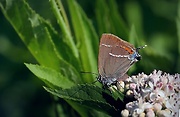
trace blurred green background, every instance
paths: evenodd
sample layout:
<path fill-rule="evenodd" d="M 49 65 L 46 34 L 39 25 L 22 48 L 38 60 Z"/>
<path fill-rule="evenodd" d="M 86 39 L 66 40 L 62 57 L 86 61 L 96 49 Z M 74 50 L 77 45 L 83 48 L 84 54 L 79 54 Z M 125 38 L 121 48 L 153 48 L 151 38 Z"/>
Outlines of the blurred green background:
<path fill-rule="evenodd" d="M 142 61 L 140 61 L 132 74 L 136 74 L 139 72 L 144 72 L 147 74 L 151 73 L 155 69 L 165 71 L 173 74 L 180 71 L 180 40 L 178 36 L 180 21 L 179 22 L 178 0 L 142 0 L 144 1 L 136 0 L 116 0 L 117 6 L 113 6 L 118 8 L 119 14 L 122 18 L 123 24 L 128 31 L 132 28 L 134 28 L 136 32 L 137 36 L 136 38 L 143 40 L 142 43 L 139 43 L 135 46 L 141 46 L 146 43 L 148 47 L 140 51 L 143 57 Z M 37 117 L 41 116 L 48 117 L 55 117 L 54 103 L 52 98 L 42 87 L 43 83 L 38 79 L 25 67 L 24 62 L 31 63 L 37 63 L 29 52 L 8 21 L 6 20 L 1 11 L 0 12 L 0 117 Z M 97 6 L 97 1 L 107 2 L 107 0 L 97 0 L 96 2 L 91 0 L 77 0 L 77 1 L 83 9 L 88 17 L 92 22 L 99 37 L 100 37 L 103 32 L 113 33 L 124 39 L 130 38 L 121 32 L 121 29 L 118 30 L 107 24 L 101 24 L 101 17 L 104 21 L 103 11 L 99 11 L 95 8 L 102 6 Z M 40 0 L 38 2 L 35 0 L 27 0 L 31 7 L 43 17 L 50 20 L 55 26 L 56 20 L 51 11 L 48 1 Z M 107 6 L 107 10 L 109 13 L 109 18 L 112 13 Z M 116 22 L 116 18 L 115 16 L 114 21 L 118 27 L 118 21 Z M 104 29 L 101 29 L 99 25 L 103 25 Z M 131 41 L 133 39 L 128 39 Z"/>

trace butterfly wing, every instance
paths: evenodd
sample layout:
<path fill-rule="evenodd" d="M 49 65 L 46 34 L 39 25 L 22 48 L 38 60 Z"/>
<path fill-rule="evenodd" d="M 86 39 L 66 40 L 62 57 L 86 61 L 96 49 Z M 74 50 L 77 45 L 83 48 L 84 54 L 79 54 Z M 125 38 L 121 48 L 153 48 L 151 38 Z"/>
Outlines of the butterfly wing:
<path fill-rule="evenodd" d="M 128 59 L 127 55 L 131 54 L 131 52 L 134 48 L 134 46 L 114 35 L 110 34 L 103 34 L 101 38 L 99 49 L 98 66 L 99 74 L 103 76 L 103 77 L 110 78 L 115 78 L 119 79 L 120 78 L 127 72 L 131 65 L 131 61 Z M 120 57 L 110 55 L 110 53 L 114 55 L 123 55 Z"/>

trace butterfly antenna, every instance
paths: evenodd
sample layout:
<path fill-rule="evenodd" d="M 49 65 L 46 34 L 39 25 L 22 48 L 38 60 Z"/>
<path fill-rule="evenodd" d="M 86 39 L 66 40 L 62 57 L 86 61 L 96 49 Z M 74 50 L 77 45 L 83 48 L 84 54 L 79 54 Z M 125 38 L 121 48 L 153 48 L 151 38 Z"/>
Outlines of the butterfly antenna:
<path fill-rule="evenodd" d="M 96 80 L 91 83 L 94 84 L 99 80 Z"/>
<path fill-rule="evenodd" d="M 148 45 L 144 45 L 144 46 L 137 47 L 136 50 L 139 50 L 146 47 Z"/>
<path fill-rule="evenodd" d="M 86 72 L 83 71 L 79 72 L 85 74 L 86 73 L 95 75 L 99 75 L 96 73 L 90 72 Z"/>
<path fill-rule="evenodd" d="M 144 48 L 148 45 L 146 45 L 138 47 L 138 49 Z"/>

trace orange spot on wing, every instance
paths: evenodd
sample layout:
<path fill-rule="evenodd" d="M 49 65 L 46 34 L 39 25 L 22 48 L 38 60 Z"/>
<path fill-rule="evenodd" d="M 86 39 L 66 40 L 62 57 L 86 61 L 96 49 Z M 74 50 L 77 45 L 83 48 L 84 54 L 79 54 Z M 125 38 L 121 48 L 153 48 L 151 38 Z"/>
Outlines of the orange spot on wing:
<path fill-rule="evenodd" d="M 132 49 L 128 47 L 122 46 L 122 48 L 129 52 L 131 54 L 133 54 L 133 50 Z"/>

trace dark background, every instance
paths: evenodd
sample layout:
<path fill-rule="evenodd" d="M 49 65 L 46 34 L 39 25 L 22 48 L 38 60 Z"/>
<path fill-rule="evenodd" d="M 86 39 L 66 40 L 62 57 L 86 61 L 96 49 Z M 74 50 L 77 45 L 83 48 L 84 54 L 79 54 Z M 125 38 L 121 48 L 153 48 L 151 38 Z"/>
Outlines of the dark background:
<path fill-rule="evenodd" d="M 13 28 L 0 11 L 0 117 L 37 117 L 41 116 L 46 117 L 51 117 L 55 116 L 54 113 L 53 99 L 42 87 L 43 83 L 38 79 L 25 67 L 24 63 L 36 63 L 35 59 L 31 55 Z M 144 40 L 144 41 L 149 46 L 145 49 L 152 48 L 156 51 L 154 53 L 161 55 L 160 57 L 155 56 L 149 51 L 145 54 L 143 54 L 143 59 L 144 69 L 137 69 L 136 72 L 144 72 L 148 74 L 155 69 L 159 69 L 173 74 L 180 71 L 178 60 L 179 56 L 178 51 L 178 46 L 180 48 L 180 44 L 178 45 L 177 24 L 176 25 L 178 10 L 178 0 L 146 0 L 142 1 L 138 0 L 137 1 L 129 0 L 116 0 L 119 12 L 125 22 L 130 28 L 133 23 L 136 28 L 137 35 Z M 95 12 L 95 2 L 91 0 L 77 0 L 87 15 L 89 19 L 91 19 L 94 26 L 98 34 L 101 35 L 101 33 L 98 29 Z M 36 0 L 29 0 L 30 6 L 38 12 L 42 16 L 48 19 L 53 16 L 47 1 L 45 3 L 44 0 L 36 2 Z M 134 9 L 139 9 L 139 12 L 131 14 Z"/>

